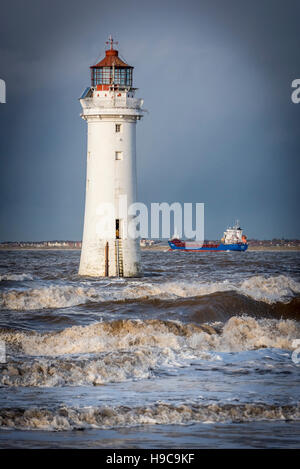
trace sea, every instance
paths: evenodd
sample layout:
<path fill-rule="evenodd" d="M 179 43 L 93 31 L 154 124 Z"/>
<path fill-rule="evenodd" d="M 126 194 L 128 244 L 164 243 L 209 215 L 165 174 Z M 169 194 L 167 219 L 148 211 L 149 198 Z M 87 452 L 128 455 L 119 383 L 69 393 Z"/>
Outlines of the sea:
<path fill-rule="evenodd" d="M 0 345 L 2 352 L 0 367 L 0 448 L 295 448 L 300 446 L 300 347 L 300 297 L 300 252 L 281 251 L 273 252 L 254 251 L 240 252 L 171 252 L 167 250 L 142 250 L 143 277 L 137 278 L 87 278 L 78 276 L 80 250 L 22 250 L 0 251 Z"/>

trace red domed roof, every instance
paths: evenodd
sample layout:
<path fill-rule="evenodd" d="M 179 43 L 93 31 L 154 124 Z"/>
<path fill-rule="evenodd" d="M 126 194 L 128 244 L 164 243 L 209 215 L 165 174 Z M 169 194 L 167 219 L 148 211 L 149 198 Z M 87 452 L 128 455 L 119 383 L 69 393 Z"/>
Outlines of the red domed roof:
<path fill-rule="evenodd" d="M 104 59 L 103 59 L 95 65 L 91 66 L 90 68 L 112 67 L 112 66 L 119 67 L 130 68 L 134 68 L 123 61 L 118 57 L 118 51 L 114 49 L 110 49 L 105 51 L 106 55 Z"/>

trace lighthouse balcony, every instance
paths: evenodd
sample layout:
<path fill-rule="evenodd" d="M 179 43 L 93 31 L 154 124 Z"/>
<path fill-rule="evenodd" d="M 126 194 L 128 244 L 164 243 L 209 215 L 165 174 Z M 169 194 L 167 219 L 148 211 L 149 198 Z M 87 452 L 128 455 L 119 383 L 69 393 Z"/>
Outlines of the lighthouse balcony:
<path fill-rule="evenodd" d="M 123 96 L 122 97 L 110 96 L 105 97 L 97 97 L 81 99 L 81 104 L 84 109 L 101 108 L 107 109 L 114 108 L 120 108 L 135 109 L 142 110 L 143 103 L 142 99 Z"/>
<path fill-rule="evenodd" d="M 89 118 L 96 116 L 100 117 L 103 116 L 119 115 L 128 116 L 128 118 L 140 119 L 145 111 L 142 107 L 143 105 L 143 100 L 126 96 L 119 97 L 114 95 L 111 95 L 106 97 L 99 97 L 85 98 L 80 100 L 82 107 L 83 111 L 82 116 L 84 119 Z"/>

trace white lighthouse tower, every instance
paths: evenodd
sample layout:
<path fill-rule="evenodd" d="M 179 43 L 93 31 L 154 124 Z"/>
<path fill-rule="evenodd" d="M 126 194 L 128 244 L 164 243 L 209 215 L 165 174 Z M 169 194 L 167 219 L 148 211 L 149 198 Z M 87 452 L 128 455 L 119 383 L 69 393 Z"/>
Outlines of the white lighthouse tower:
<path fill-rule="evenodd" d="M 106 52 L 105 58 L 91 68 L 91 86 L 86 89 L 80 100 L 83 111 L 82 118 L 86 120 L 88 125 L 86 195 L 83 238 L 79 274 L 89 276 L 122 276 L 127 277 L 138 276 L 141 272 L 139 240 L 131 238 L 128 234 L 127 229 L 130 218 L 127 214 L 127 208 L 136 201 L 137 182 L 136 169 L 136 123 L 143 115 L 143 100 L 135 98 L 135 89 L 132 84 L 132 76 L 133 68 L 118 57 L 118 51 L 114 49 L 115 43 L 111 36 L 108 42 L 109 48 Z"/>

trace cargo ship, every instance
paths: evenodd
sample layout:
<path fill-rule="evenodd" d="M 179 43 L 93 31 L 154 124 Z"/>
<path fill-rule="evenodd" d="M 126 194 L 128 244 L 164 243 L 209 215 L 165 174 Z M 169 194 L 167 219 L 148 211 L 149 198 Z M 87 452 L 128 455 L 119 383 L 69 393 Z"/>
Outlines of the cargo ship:
<path fill-rule="evenodd" d="M 216 244 L 217 243 L 208 242 L 200 243 L 196 241 L 183 241 L 175 237 L 168 242 L 171 249 L 170 250 L 198 251 L 246 251 L 248 247 L 247 241 L 247 237 L 243 235 L 243 231 L 240 226 L 238 220 L 235 225 L 226 229 L 220 243 Z"/>

